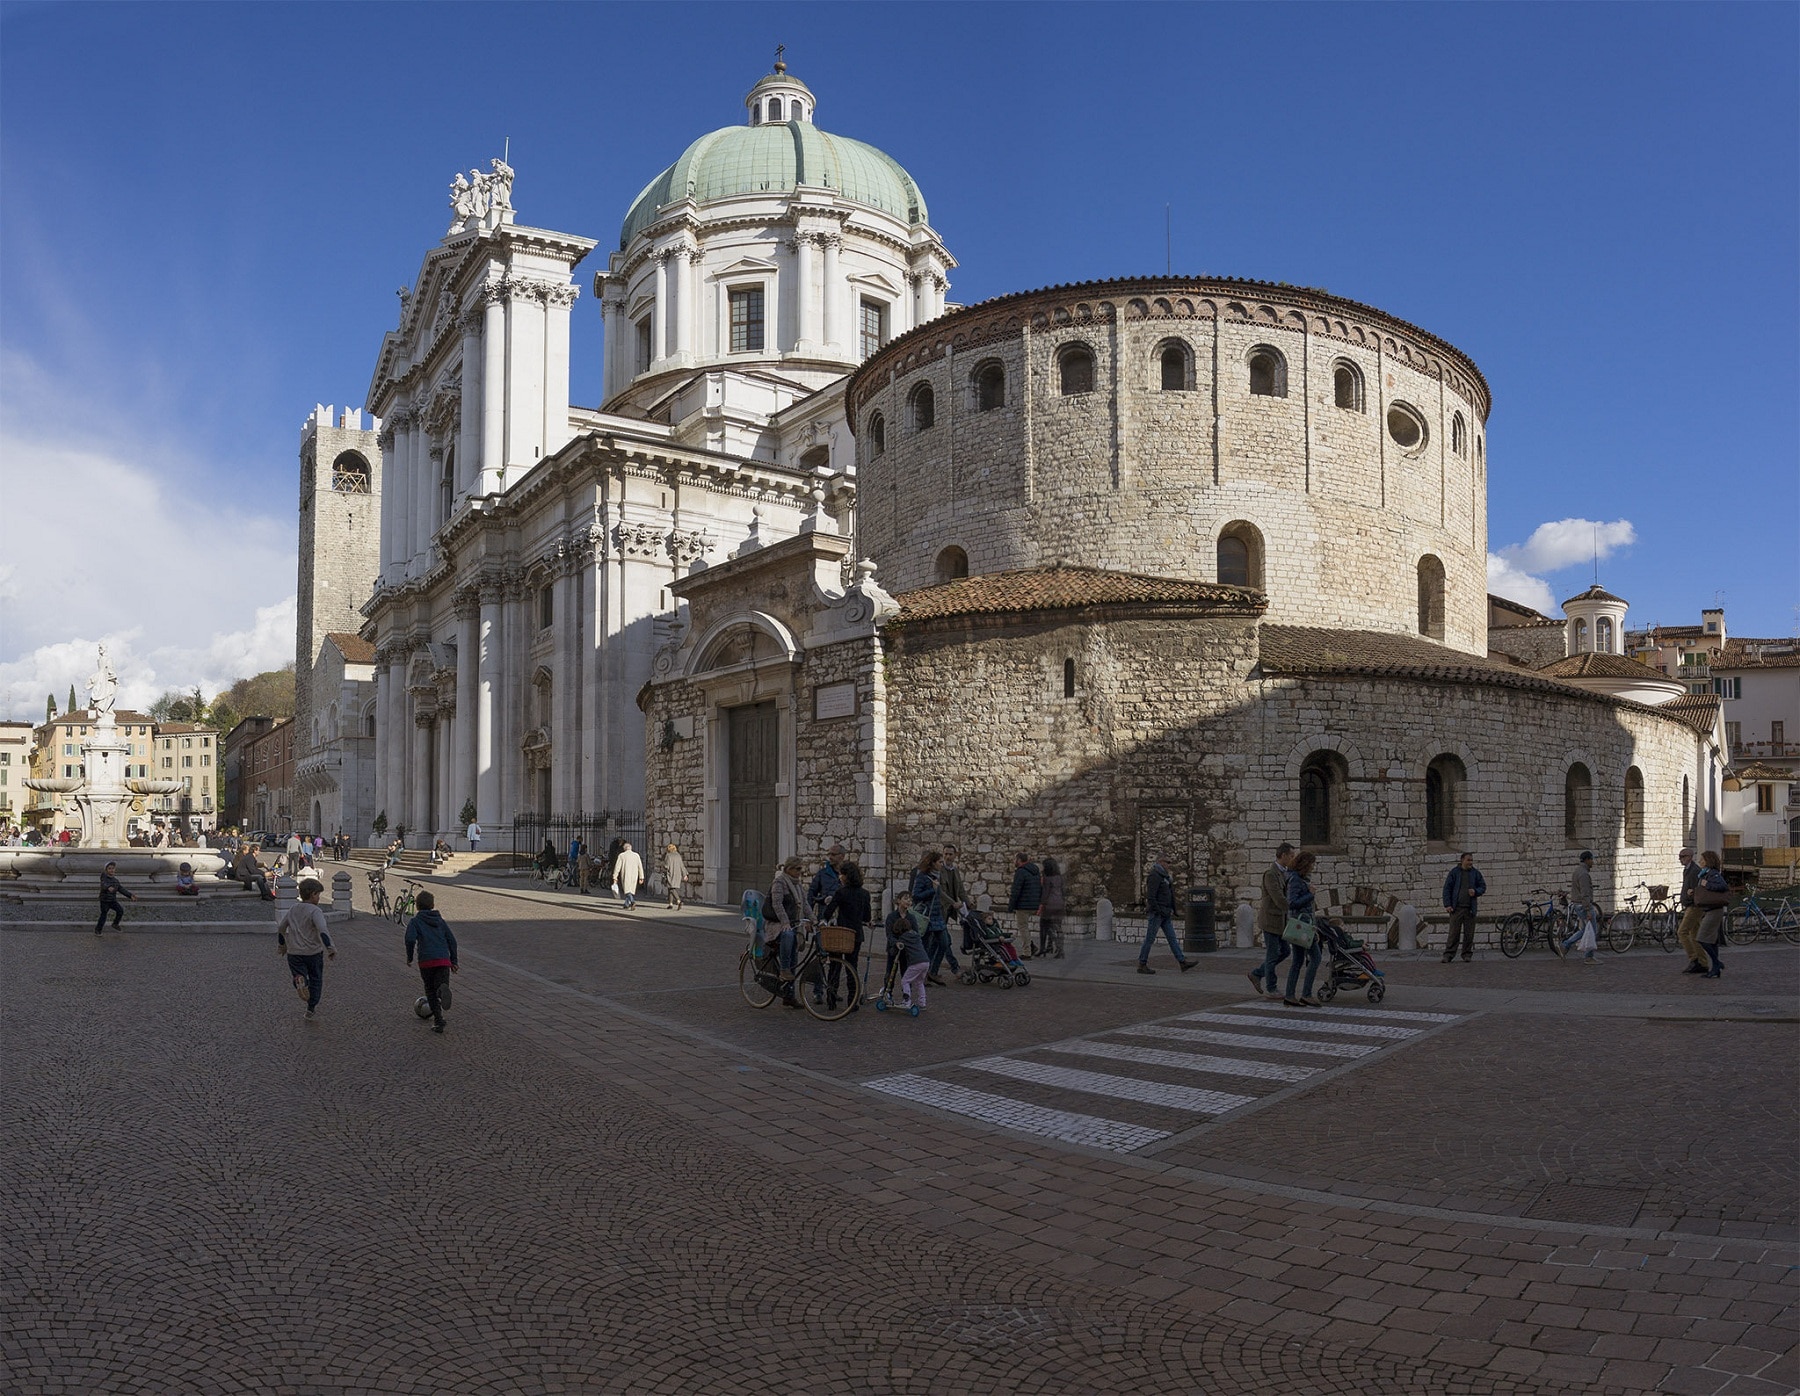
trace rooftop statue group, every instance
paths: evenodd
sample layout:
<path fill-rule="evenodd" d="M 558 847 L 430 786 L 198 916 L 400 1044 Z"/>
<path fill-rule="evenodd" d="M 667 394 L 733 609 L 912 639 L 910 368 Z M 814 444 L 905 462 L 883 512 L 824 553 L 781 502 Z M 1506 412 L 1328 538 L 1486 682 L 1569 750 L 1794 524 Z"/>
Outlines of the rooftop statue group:
<path fill-rule="evenodd" d="M 466 178 L 460 171 L 450 187 L 449 198 L 455 217 L 449 233 L 476 230 L 487 231 L 500 224 L 513 222 L 513 211 L 510 195 L 515 172 L 503 159 L 491 159 L 491 174 L 472 169 Z"/>

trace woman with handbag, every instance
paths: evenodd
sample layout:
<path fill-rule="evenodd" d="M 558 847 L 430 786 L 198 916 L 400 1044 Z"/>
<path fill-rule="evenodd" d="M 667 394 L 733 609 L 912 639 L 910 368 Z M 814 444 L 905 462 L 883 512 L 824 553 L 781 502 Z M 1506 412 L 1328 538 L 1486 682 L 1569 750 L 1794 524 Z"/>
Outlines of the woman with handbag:
<path fill-rule="evenodd" d="M 1289 869 L 1287 882 L 1288 916 L 1282 937 L 1294 947 L 1283 1002 L 1286 1006 L 1320 1007 L 1319 1002 L 1312 997 L 1315 976 L 1322 957 L 1322 948 L 1314 924 L 1315 896 L 1308 879 L 1316 861 L 1314 853 L 1303 852 L 1296 856 Z M 1304 958 L 1305 964 L 1304 984 L 1298 997 L 1295 992 Z"/>
<path fill-rule="evenodd" d="M 1721 855 L 1712 849 L 1701 853 L 1702 870 L 1694 895 L 1694 905 L 1705 910 L 1695 937 L 1708 956 L 1709 966 L 1703 977 L 1716 979 L 1722 976 L 1719 947 L 1723 940 L 1723 925 L 1725 910 L 1730 900 L 1729 887 L 1723 875 Z"/>
<path fill-rule="evenodd" d="M 1045 857 L 1042 866 L 1042 888 L 1039 912 L 1040 929 L 1039 942 L 1039 955 L 1063 958 L 1062 925 L 1065 909 L 1064 878 L 1058 863 L 1053 857 Z"/>

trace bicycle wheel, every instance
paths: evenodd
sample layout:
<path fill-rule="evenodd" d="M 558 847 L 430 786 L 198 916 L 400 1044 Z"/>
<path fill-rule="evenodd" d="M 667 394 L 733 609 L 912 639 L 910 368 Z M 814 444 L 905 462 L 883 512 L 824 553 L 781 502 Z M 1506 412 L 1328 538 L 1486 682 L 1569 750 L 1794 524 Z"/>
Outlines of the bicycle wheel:
<path fill-rule="evenodd" d="M 1676 933 L 1678 922 L 1677 914 L 1666 909 L 1659 909 L 1649 917 L 1649 928 L 1653 933 L 1660 948 L 1664 953 L 1673 951 L 1679 942 Z"/>
<path fill-rule="evenodd" d="M 740 953 L 739 968 L 740 990 L 746 1001 L 753 1007 L 761 1009 L 770 1006 L 778 998 L 778 991 L 765 982 L 763 966 L 769 961 L 767 956 L 760 960 L 752 956 L 748 949 Z"/>
<path fill-rule="evenodd" d="M 854 967 L 848 960 L 833 956 L 827 956 L 813 961 L 798 987 L 803 1005 L 811 1016 L 822 1021 L 836 1021 L 850 1013 L 860 991 L 860 982 Z"/>
<path fill-rule="evenodd" d="M 1600 929 L 1608 949 L 1614 953 L 1624 954 L 1633 947 L 1636 937 L 1636 918 L 1629 912 L 1616 912 L 1604 920 Z"/>
<path fill-rule="evenodd" d="M 1758 938 L 1761 928 L 1758 920 L 1748 907 L 1741 907 L 1734 910 L 1726 910 L 1721 933 L 1726 944 L 1739 946 L 1751 943 Z"/>
<path fill-rule="evenodd" d="M 1800 943 L 1800 912 L 1795 909 L 1789 901 L 1784 900 L 1777 914 L 1776 927 L 1786 940 L 1791 943 Z"/>
<path fill-rule="evenodd" d="M 1499 932 L 1499 945 L 1503 955 L 1509 958 L 1517 958 L 1523 953 L 1529 941 L 1532 929 L 1530 919 L 1523 913 L 1514 913 L 1503 922 Z"/>

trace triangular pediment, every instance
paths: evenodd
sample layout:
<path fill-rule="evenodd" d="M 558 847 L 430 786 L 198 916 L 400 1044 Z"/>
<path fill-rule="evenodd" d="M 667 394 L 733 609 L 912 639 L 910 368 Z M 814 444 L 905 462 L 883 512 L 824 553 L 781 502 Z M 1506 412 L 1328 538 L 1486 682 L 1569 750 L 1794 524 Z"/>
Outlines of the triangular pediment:
<path fill-rule="evenodd" d="M 752 273 L 766 273 L 778 271 L 777 264 L 770 260 L 752 257 L 745 257 L 725 268 L 711 274 L 714 279 L 737 276 Z"/>
<path fill-rule="evenodd" d="M 902 292 L 899 284 L 879 273 L 861 273 L 852 275 L 848 278 L 851 283 L 879 290 L 890 296 L 897 296 Z"/>

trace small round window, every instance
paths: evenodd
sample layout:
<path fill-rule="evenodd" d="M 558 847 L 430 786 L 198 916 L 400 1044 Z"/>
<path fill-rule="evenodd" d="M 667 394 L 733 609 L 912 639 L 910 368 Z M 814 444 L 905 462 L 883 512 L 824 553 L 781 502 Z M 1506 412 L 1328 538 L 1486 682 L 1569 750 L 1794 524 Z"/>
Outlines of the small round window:
<path fill-rule="evenodd" d="M 1390 406 L 1387 415 L 1387 424 L 1390 435 L 1396 444 L 1409 451 L 1420 447 L 1425 439 L 1426 431 L 1423 419 L 1406 405 L 1397 403 Z"/>

